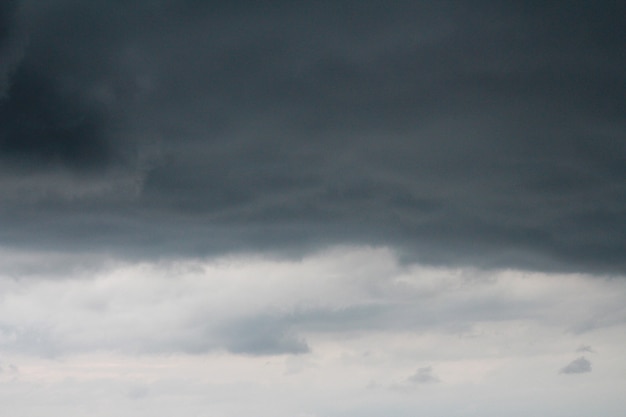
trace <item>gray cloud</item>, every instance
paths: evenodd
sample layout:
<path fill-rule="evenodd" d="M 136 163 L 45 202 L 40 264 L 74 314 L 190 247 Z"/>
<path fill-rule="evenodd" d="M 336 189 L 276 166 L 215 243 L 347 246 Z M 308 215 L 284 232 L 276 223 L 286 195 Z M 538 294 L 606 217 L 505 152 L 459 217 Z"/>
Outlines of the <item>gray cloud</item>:
<path fill-rule="evenodd" d="M 16 19 L 19 1 L 17 0 L 9 0 L 4 2 L 0 7 L 0 103 L 7 98 L 8 91 L 12 74 L 22 57 L 25 40 L 23 36 L 18 29 Z"/>
<path fill-rule="evenodd" d="M 426 384 L 440 382 L 439 378 L 434 375 L 431 365 L 427 367 L 422 367 L 417 370 L 415 374 L 408 378 L 408 382 L 416 384 Z"/>
<path fill-rule="evenodd" d="M 269 251 L 295 254 L 334 243 L 387 244 L 401 249 L 409 259 L 432 263 L 617 273 L 625 272 L 626 159 L 624 105 L 625 86 L 621 7 L 612 2 L 539 4 L 532 2 L 397 2 L 392 5 L 378 1 L 297 5 L 280 2 L 263 7 L 240 1 L 228 6 L 195 2 L 88 3 L 58 0 L 44 4 L 23 0 L 15 19 L 30 39 L 0 106 L 1 193 L 12 197 L 0 203 L 3 245 L 113 252 L 129 257 L 192 256 L 238 251 Z M 10 4 L 1 10 L 1 22 L 13 22 Z M 102 182 L 134 183 L 131 192 L 127 186 L 101 187 Z M 84 175 L 88 185 L 71 180 Z"/>
<path fill-rule="evenodd" d="M 108 162 L 111 151 L 102 137 L 103 122 L 96 113 L 78 99 L 59 91 L 55 91 L 55 86 L 43 75 L 30 73 L 22 68 L 12 77 L 11 86 L 7 93 L 9 97 L 1 104 L 0 122 L 2 127 L 0 131 L 0 153 L 16 164 L 32 163 L 35 169 L 46 168 L 46 165 L 60 163 L 74 168 L 95 169 Z"/>
<path fill-rule="evenodd" d="M 584 357 L 579 357 L 571 362 L 560 370 L 560 373 L 569 374 L 589 373 L 592 369 L 590 361 Z"/>
<path fill-rule="evenodd" d="M 474 272 L 402 265 L 388 250 L 341 250 L 296 261 L 224 258 L 210 262 L 184 261 L 135 264 L 110 261 L 97 268 L 92 265 L 77 265 L 73 271 L 59 268 L 64 258 L 53 256 L 39 258 L 39 264 L 51 266 L 48 272 L 2 262 L 3 275 L 0 279 L 0 346 L 5 352 L 46 357 L 62 357 L 99 351 L 154 355 L 177 353 L 202 355 L 213 352 L 227 352 L 251 356 L 315 354 L 317 348 L 327 349 L 321 341 L 343 340 L 349 344 L 362 338 L 365 345 L 384 339 L 395 346 L 399 337 L 440 338 L 450 344 L 469 347 L 463 353 L 469 357 L 495 354 L 496 348 L 485 350 L 484 345 L 499 339 L 506 344 L 517 338 L 522 341 L 516 348 L 527 353 L 536 351 L 538 346 L 530 329 L 540 327 L 555 340 L 565 338 L 576 347 L 581 341 L 579 333 L 561 331 L 586 320 L 590 313 L 600 316 L 615 316 L 611 322 L 597 324 L 594 335 L 620 330 L 626 321 L 623 311 L 624 282 L 620 280 L 606 281 L 577 276 L 555 277 L 548 274 Z M 20 254 L 10 253 L 10 257 L 19 260 Z"/>
<path fill-rule="evenodd" d="M 256 355 L 297 354 L 307 353 L 311 350 L 305 340 L 296 336 L 286 323 L 286 317 L 275 317 L 260 315 L 244 320 L 240 320 L 229 324 L 225 328 L 218 332 L 227 337 L 225 344 L 228 350 L 234 353 Z"/>
<path fill-rule="evenodd" d="M 595 353 L 591 346 L 587 345 L 582 345 L 575 351 L 578 352 L 582 352 Z"/>

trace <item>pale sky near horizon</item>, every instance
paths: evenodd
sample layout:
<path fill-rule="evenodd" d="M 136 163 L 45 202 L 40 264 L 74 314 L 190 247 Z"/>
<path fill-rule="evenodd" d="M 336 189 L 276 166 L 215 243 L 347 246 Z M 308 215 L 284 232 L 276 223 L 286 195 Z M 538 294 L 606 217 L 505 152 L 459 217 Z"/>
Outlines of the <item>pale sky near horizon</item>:
<path fill-rule="evenodd" d="M 65 0 L 5 0 L 0 8 L 0 411 L 16 417 L 115 416 L 281 417 L 470 416 L 619 417 L 626 408 L 626 220 L 626 103 L 625 6 L 616 1 L 405 1 L 227 2 L 180 0 L 95 1 Z"/>

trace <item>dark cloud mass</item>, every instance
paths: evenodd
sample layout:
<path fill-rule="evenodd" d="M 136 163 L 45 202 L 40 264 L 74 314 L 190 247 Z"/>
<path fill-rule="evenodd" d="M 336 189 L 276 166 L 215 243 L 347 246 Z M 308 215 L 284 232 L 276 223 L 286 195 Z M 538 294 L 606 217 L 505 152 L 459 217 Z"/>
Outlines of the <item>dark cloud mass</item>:
<path fill-rule="evenodd" d="M 10 34 L 12 27 L 13 17 L 17 5 L 17 1 L 9 1 L 4 1 L 0 9 L 0 40 L 4 43 Z"/>
<path fill-rule="evenodd" d="M 94 113 L 83 103 L 58 91 L 54 91 L 55 86 L 41 75 L 28 73 L 22 69 L 13 77 L 11 86 L 8 92 L 9 98 L 2 104 L 0 140 L 0 152 L 9 159 L 19 159 L 20 163 L 36 165 L 33 169 L 47 168 L 50 163 L 59 163 L 74 168 L 93 169 L 106 162 L 109 150 L 102 136 L 102 123 Z"/>
<path fill-rule="evenodd" d="M 3 245 L 114 251 L 130 256 L 197 255 L 239 250 L 300 251 L 336 243 L 386 244 L 400 248 L 409 259 L 435 263 L 551 269 L 623 274 L 626 270 L 626 75 L 624 7 L 620 2 L 511 1 L 343 2 L 290 3 L 137 1 L 133 2 L 26 1 L 4 3 L 0 8 L 0 46 L 24 44 L 11 68 L 0 65 L 0 74 L 8 79 L 0 107 L 0 217 Z"/>
<path fill-rule="evenodd" d="M 0 6 L 0 97 L 3 97 L 6 93 L 10 72 L 15 60 L 15 52 L 12 43 L 13 32 L 15 31 L 14 18 L 17 7 L 17 1 L 5 1 Z"/>

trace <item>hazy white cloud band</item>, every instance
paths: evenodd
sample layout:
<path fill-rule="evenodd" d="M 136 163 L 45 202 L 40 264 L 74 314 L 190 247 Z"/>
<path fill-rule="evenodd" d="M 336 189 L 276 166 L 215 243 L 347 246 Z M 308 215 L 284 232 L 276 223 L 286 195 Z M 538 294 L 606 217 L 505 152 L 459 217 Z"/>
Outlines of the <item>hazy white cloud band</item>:
<path fill-rule="evenodd" d="M 59 399 L 74 393 L 82 399 L 72 401 L 72 410 L 90 398 L 111 398 L 117 405 L 104 405 L 100 415 L 167 416 L 184 403 L 188 413 L 234 416 L 305 416 L 374 415 L 387 409 L 408 416 L 417 409 L 429 410 L 429 415 L 495 415 L 530 397 L 545 394 L 548 407 L 582 416 L 584 410 L 609 410 L 624 404 L 616 388 L 626 372 L 626 362 L 621 348 L 626 342 L 626 281 L 576 275 L 438 268 L 401 264 L 393 252 L 383 247 L 337 248 L 296 260 L 244 257 L 138 264 L 106 263 L 94 270 L 81 266 L 29 272 L 15 255 L 21 266 L 0 278 L 0 362 L 4 404 L 32 415 L 61 415 L 67 411 Z M 33 392 L 53 408 L 28 409 L 24 397 Z M 590 382 L 604 394 L 591 402 L 578 400 Z M 573 403 L 548 405 L 555 390 Z M 520 407 L 520 416 L 538 406 L 536 400 Z M 572 365 L 580 362 L 581 349 L 585 352 L 584 369 Z M 4 255 L 5 270 L 13 262 Z"/>

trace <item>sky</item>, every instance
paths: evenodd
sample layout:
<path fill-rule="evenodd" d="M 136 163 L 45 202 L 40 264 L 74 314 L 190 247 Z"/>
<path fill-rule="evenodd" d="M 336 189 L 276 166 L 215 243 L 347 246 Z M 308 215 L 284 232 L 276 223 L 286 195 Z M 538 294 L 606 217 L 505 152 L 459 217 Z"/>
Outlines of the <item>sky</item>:
<path fill-rule="evenodd" d="M 625 5 L 618 1 L 455 0 L 270 2 L 174 0 L 95 1 L 63 0 L 3 0 L 0 11 L 0 404 L 14 416 L 364 417 L 373 416 L 621 416 L 626 404 L 621 388 L 626 382 L 626 100 Z"/>

